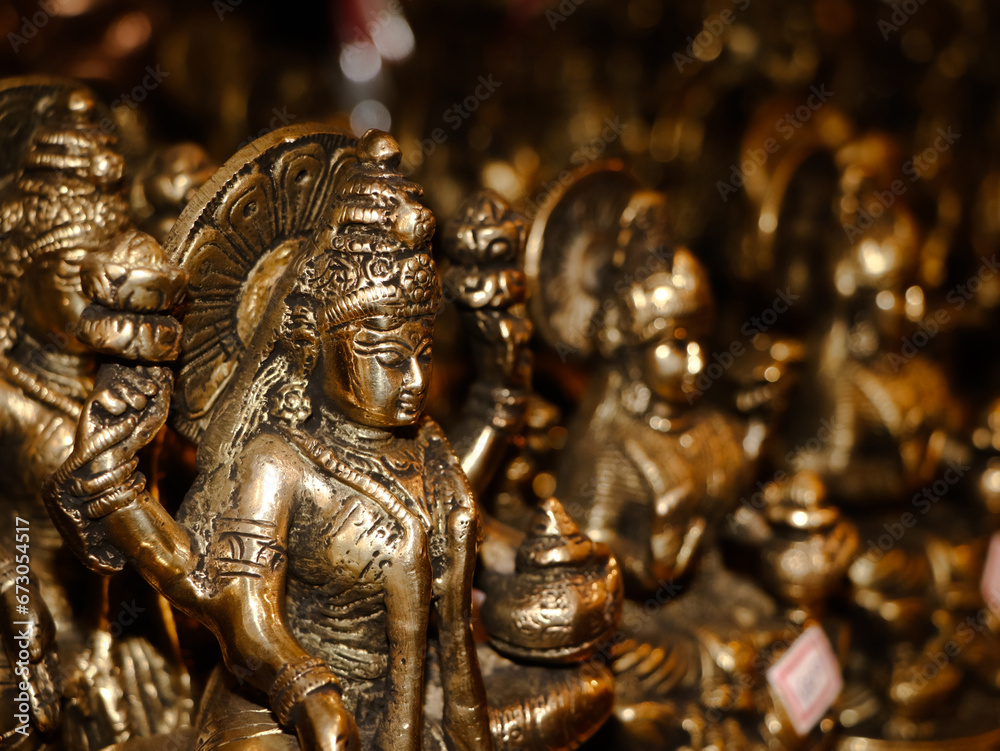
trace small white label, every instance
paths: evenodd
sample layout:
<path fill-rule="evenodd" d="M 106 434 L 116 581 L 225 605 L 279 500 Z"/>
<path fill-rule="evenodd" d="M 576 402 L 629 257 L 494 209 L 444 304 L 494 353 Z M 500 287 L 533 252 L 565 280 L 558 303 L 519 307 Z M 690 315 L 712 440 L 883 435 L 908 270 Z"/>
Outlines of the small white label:
<path fill-rule="evenodd" d="M 992 537 L 981 583 L 981 592 L 986 603 L 996 614 L 1000 615 L 1000 533 L 996 533 Z"/>
<path fill-rule="evenodd" d="M 840 668 L 824 631 L 815 625 L 804 631 L 788 650 L 767 672 L 767 678 L 788 713 L 794 728 L 800 736 L 806 736 L 824 715 L 841 692 L 843 684 Z"/>

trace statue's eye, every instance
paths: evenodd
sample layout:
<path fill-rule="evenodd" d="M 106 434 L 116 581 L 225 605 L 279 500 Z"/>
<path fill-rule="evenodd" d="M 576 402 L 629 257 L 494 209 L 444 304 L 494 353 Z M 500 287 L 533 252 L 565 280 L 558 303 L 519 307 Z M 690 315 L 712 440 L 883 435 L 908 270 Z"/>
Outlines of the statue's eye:
<path fill-rule="evenodd" d="M 404 359 L 398 352 L 385 351 L 381 351 L 376 354 L 376 358 L 379 363 L 387 367 L 397 367 L 404 363 Z"/>

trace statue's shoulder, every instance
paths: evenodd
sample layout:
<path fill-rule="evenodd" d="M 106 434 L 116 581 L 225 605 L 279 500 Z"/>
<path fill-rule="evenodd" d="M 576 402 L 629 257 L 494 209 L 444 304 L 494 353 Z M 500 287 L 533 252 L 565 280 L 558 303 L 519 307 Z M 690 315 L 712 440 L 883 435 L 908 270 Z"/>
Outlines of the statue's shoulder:
<path fill-rule="evenodd" d="M 244 445 L 239 465 L 243 476 L 247 478 L 269 474 L 276 474 L 285 485 L 296 484 L 303 474 L 312 469 L 312 464 L 290 438 L 278 431 L 262 430 Z"/>
<path fill-rule="evenodd" d="M 460 461 L 440 425 L 430 417 L 425 416 L 420 422 L 418 430 L 418 442 L 423 448 L 425 470 L 438 486 L 457 497 L 471 497 L 472 492 Z"/>
<path fill-rule="evenodd" d="M 419 423 L 417 434 L 418 442 L 425 447 L 425 455 L 436 460 L 460 466 L 460 462 L 443 430 L 437 422 L 428 416 L 424 416 Z"/>
<path fill-rule="evenodd" d="M 205 550 L 221 519 L 244 519 L 255 523 L 274 524 L 287 516 L 304 475 L 309 469 L 306 461 L 290 442 L 278 433 L 265 430 L 250 438 L 236 453 L 220 452 L 216 464 L 199 466 L 199 474 L 178 510 L 177 520 L 186 526 L 198 543 L 199 549 Z"/>
<path fill-rule="evenodd" d="M 279 431 L 271 429 L 262 429 L 244 445 L 244 454 L 252 454 L 266 462 L 291 456 L 300 456 L 291 439 Z"/>

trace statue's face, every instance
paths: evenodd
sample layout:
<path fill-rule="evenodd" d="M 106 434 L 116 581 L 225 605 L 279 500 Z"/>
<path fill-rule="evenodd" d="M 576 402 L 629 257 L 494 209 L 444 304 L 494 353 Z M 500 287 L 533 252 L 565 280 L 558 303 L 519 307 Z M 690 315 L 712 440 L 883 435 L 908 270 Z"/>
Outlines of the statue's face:
<path fill-rule="evenodd" d="M 642 365 L 644 379 L 649 388 L 661 399 L 669 403 L 688 404 L 692 402 L 697 394 L 696 382 L 704 367 L 704 350 L 697 342 L 678 340 L 670 340 L 650 345 L 644 351 Z"/>
<path fill-rule="evenodd" d="M 476 218 L 480 221 L 461 225 L 458 229 L 458 241 L 472 252 L 472 257 L 479 262 L 486 262 L 511 257 L 519 246 L 520 230 L 519 225 L 513 220 L 500 221 L 500 217 L 491 214 L 487 215 L 481 214 Z"/>
<path fill-rule="evenodd" d="M 80 249 L 70 249 L 65 251 L 44 254 L 32 260 L 25 269 L 19 284 L 20 311 L 26 331 L 44 343 L 56 341 L 67 351 L 77 353 L 87 352 L 87 348 L 75 338 L 81 314 L 88 303 L 81 290 L 80 265 L 86 252 Z"/>
<path fill-rule="evenodd" d="M 432 369 L 432 353 L 433 315 L 405 319 L 372 318 L 330 329 L 321 334 L 321 349 L 325 365 L 324 390 L 334 407 L 351 420 L 370 427 L 388 428 L 414 424 L 423 410 Z"/>

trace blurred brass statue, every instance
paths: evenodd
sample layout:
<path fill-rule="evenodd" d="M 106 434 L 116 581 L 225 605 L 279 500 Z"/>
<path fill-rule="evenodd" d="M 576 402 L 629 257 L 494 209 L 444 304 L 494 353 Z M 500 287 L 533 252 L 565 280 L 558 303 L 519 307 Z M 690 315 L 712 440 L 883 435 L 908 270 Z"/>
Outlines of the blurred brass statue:
<path fill-rule="evenodd" d="M 616 675 L 616 715 L 624 730 L 621 742 L 636 748 L 675 744 L 732 748 L 795 747 L 802 744 L 767 692 L 762 673 L 781 649 L 775 649 L 783 627 L 773 600 L 752 585 L 726 572 L 715 546 L 716 529 L 748 482 L 784 380 L 797 359 L 795 346 L 784 342 L 746 359 L 762 366 L 749 369 L 737 399 L 751 415 L 748 420 L 699 403 L 698 378 L 706 366 L 713 301 L 706 272 L 690 251 L 671 245 L 665 196 L 644 189 L 617 164 L 599 164 L 580 169 L 565 189 L 550 197 L 533 226 L 528 246 L 528 270 L 536 323 L 561 356 L 599 354 L 602 359 L 570 431 L 557 477 L 556 494 L 590 537 L 608 543 L 622 566 L 631 600 L 625 609 L 625 640 L 617 645 L 613 665 Z"/>
<path fill-rule="evenodd" d="M 81 268 L 105 243 L 130 226 L 123 179 L 124 162 L 113 136 L 97 126 L 107 114 L 84 86 L 59 79 L 35 77 L 0 81 L 0 129 L 3 157 L 0 187 L 0 307 L 2 318 L 0 349 L 0 447 L 4 480 L 0 501 L 0 557 L 4 558 L 0 619 L 6 657 L 0 670 L 0 694 L 5 705 L 12 708 L 26 683 L 31 705 L 30 720 L 6 711 L 0 721 L 0 748 L 36 748 L 49 741 L 53 748 L 87 751 L 129 738 L 174 730 L 190 721 L 191 700 L 186 670 L 156 649 L 145 634 L 159 637 L 155 607 L 121 580 L 94 576 L 70 556 L 44 508 L 41 495 L 44 478 L 62 464 L 73 448 L 76 427 L 97 368 L 96 354 L 85 344 L 81 316 L 87 302 L 82 289 Z M 31 664 L 12 673 L 20 654 L 16 638 L 26 633 Z"/>
<path fill-rule="evenodd" d="M 952 393 L 945 373 L 932 359 L 916 350 L 910 339 L 923 342 L 943 324 L 934 315 L 932 290 L 924 279 L 919 226 L 903 197 L 869 225 L 864 220 L 877 192 L 890 187 L 892 175 L 887 165 L 901 163 L 898 152 L 887 138 L 874 134 L 853 141 L 839 149 L 841 222 L 849 239 L 841 255 L 835 255 L 831 276 L 836 300 L 824 339 L 817 349 L 815 378 L 805 382 L 814 388 L 801 396 L 829 415 L 834 435 L 821 451 L 807 455 L 803 468 L 819 471 L 831 494 L 838 502 L 869 504 L 896 500 L 932 481 L 950 462 L 962 462 L 969 456 L 959 437 L 964 409 Z M 799 436 L 789 433 L 786 438 L 792 442 Z"/>
<path fill-rule="evenodd" d="M 773 448 L 776 456 L 795 456 L 788 482 L 772 484 L 765 493 L 768 532 L 759 539 L 770 587 L 809 611 L 821 610 L 839 571 L 847 573 L 861 628 L 855 629 L 848 686 L 841 707 L 846 744 L 886 743 L 890 749 L 917 740 L 950 748 L 991 742 L 981 734 L 995 726 L 997 676 L 998 624 L 976 588 L 984 563 L 985 537 L 976 533 L 975 509 L 959 501 L 973 477 L 971 443 L 965 435 L 965 407 L 953 389 L 945 370 L 923 349 L 956 321 L 934 292 L 946 248 L 924 234 L 900 177 L 905 157 L 893 138 L 879 132 L 857 133 L 842 113 L 832 110 L 800 131 L 747 188 L 752 204 L 747 260 L 773 282 L 781 273 L 799 279 L 798 293 L 818 303 L 807 339 L 809 369 L 790 401 L 787 420 Z M 743 149 L 758 147 L 760 134 L 750 127 Z M 760 107 L 760 122 L 771 121 L 774 102 Z M 788 522 L 796 516 L 815 520 L 795 531 Z M 792 576 L 789 555 L 809 563 Z M 804 205 L 793 198 L 796 192 L 814 197 Z M 815 441 L 816 449 L 786 451 Z M 944 649 L 955 652 L 939 664 Z"/>
<path fill-rule="evenodd" d="M 449 264 L 444 274 L 444 289 L 455 301 L 477 373 L 463 409 L 463 419 L 451 431 L 457 453 L 463 457 L 463 467 L 475 492 L 479 495 L 494 475 L 507 447 L 507 439 L 523 431 L 531 383 L 529 344 L 531 329 L 525 309 L 526 281 L 521 267 L 526 227 L 525 219 L 514 212 L 504 199 L 492 191 L 482 190 L 470 196 L 443 228 L 443 248 Z"/>
<path fill-rule="evenodd" d="M 129 195 L 133 213 L 138 220 L 139 228 L 147 232 L 159 242 L 163 242 L 178 217 L 187 203 L 214 172 L 216 167 L 201 146 L 189 141 L 163 147 L 153 152 L 139 169 L 133 180 Z"/>
<path fill-rule="evenodd" d="M 620 575 L 606 547 L 583 536 L 556 503 L 540 508 L 531 532 L 509 546 L 515 565 L 492 576 L 486 602 L 504 602 L 492 622 L 491 646 L 475 642 L 471 625 L 473 573 L 484 529 L 462 464 L 472 477 L 496 449 L 460 460 L 436 423 L 422 415 L 431 367 L 431 335 L 442 294 L 428 247 L 436 220 L 419 201 L 422 190 L 399 173 L 400 150 L 390 135 L 371 130 L 359 140 L 333 129 L 302 125 L 273 132 L 240 151 L 195 195 L 163 243 L 170 260 L 189 275 L 177 380 L 161 365 L 104 366 L 81 413 L 76 447 L 50 484 L 49 508 L 77 552 L 95 570 L 115 570 L 128 562 L 176 606 L 208 626 L 222 646 L 224 660 L 205 689 L 192 749 L 266 749 L 574 748 L 597 730 L 611 711 L 612 683 L 608 670 L 584 662 L 613 631 L 620 612 Z M 176 429 L 198 444 L 198 478 L 174 519 L 149 494 L 133 457 L 167 419 L 170 396 Z M 158 311 L 145 312 L 152 342 L 169 317 L 169 294 Z M 114 290 L 94 289 L 106 309 L 115 309 Z M 489 249 L 489 216 L 473 221 Z M 501 336 L 496 346 L 519 351 L 517 342 Z"/>
<path fill-rule="evenodd" d="M 866 506 L 895 502 L 933 480 L 949 461 L 964 461 L 968 456 L 963 435 L 963 406 L 953 393 L 944 370 L 922 349 L 953 322 L 947 310 L 935 309 L 934 287 L 940 263 L 933 243 L 926 241 L 900 176 L 906 158 L 894 140 L 883 132 L 858 133 L 845 114 L 830 106 L 793 135 L 746 184 L 750 208 L 738 265 L 762 284 L 786 286 L 803 300 L 788 325 L 801 324 L 803 314 L 811 317 L 807 338 L 808 370 L 800 382 L 774 448 L 777 457 L 815 437 L 820 426 L 828 426 L 819 451 L 795 451 L 796 465 L 788 470 L 816 472 L 833 503 Z M 774 114 L 788 108 L 787 99 L 773 98 L 760 106 L 743 139 L 743 154 L 759 148 L 769 134 Z"/>

